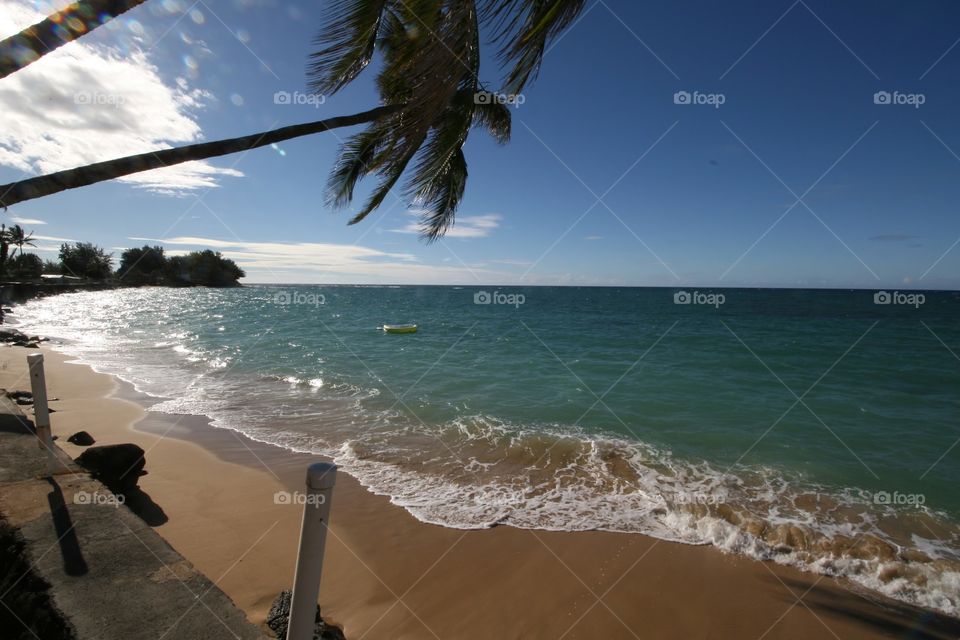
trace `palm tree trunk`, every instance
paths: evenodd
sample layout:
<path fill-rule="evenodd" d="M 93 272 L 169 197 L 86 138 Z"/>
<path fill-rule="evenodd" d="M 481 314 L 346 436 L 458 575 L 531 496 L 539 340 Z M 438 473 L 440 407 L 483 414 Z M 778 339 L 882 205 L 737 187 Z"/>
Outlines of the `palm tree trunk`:
<path fill-rule="evenodd" d="M 62 191 L 153 169 L 166 167 L 190 161 L 202 160 L 253 149 L 291 139 L 338 128 L 374 121 L 399 109 L 400 105 L 387 105 L 356 114 L 296 125 L 240 137 L 149 152 L 97 163 L 32 178 L 0 186 L 0 206 L 5 208 L 11 205 Z"/>
<path fill-rule="evenodd" d="M 144 2 L 146 0 L 79 0 L 64 9 L 25 29 L 19 33 L 0 41 L 0 79 L 30 64 L 46 54 L 102 25 L 109 20 Z"/>

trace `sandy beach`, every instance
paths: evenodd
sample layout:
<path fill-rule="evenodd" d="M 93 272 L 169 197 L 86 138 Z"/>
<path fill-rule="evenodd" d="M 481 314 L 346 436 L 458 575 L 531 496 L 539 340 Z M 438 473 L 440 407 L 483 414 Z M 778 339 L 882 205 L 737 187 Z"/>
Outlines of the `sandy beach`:
<path fill-rule="evenodd" d="M 637 534 L 532 531 L 508 527 L 463 531 L 421 523 L 384 497 L 371 494 L 347 474 L 340 474 L 334 496 L 320 599 L 324 618 L 343 627 L 348 638 L 803 638 L 958 637 L 959 621 L 878 597 L 846 582 L 725 554 L 711 547 L 672 544 Z M 317 458 L 295 454 L 210 425 L 202 416 L 172 416 L 144 410 L 133 387 L 44 348 L 53 426 L 59 444 L 74 458 L 82 449 L 66 442 L 68 435 L 85 429 L 101 444 L 134 442 L 146 451 L 146 472 L 139 485 L 163 511 L 166 521 L 155 529 L 261 626 L 274 595 L 292 583 L 302 506 L 275 503 L 275 492 L 300 490 L 306 466 Z M 8 390 L 29 389 L 25 356 L 33 350 L 6 346 L 0 353 L 0 385 Z"/>

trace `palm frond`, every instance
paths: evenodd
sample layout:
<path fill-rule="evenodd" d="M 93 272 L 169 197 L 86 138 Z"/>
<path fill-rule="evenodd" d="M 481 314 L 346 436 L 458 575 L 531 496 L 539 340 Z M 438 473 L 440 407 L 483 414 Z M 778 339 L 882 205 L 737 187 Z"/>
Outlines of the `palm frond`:
<path fill-rule="evenodd" d="M 585 5 L 585 0 L 482 0 L 481 20 L 492 27 L 494 32 L 493 39 L 500 47 L 499 58 L 504 65 L 511 66 L 504 83 L 504 90 L 508 93 L 517 94 L 538 75 L 544 55 L 550 43 L 577 20 Z"/>
<path fill-rule="evenodd" d="M 393 43 L 404 40 L 410 36 L 406 26 L 399 12 L 391 3 L 387 3 L 381 18 L 381 22 L 376 45 L 381 50 Z"/>
<path fill-rule="evenodd" d="M 407 165 L 412 158 L 416 150 L 415 148 L 414 151 L 394 162 L 388 168 L 381 172 L 385 177 L 368 199 L 361 211 L 355 215 L 347 224 L 353 225 L 361 221 L 381 204 L 386 196 L 399 180 L 403 173 Z"/>
<path fill-rule="evenodd" d="M 455 213 L 464 194 L 468 174 L 466 161 L 462 148 L 457 148 L 451 156 L 444 170 L 432 177 L 430 189 L 430 197 L 425 203 L 427 207 L 422 218 L 422 237 L 428 242 L 432 242 L 442 237 L 453 224 Z"/>
<path fill-rule="evenodd" d="M 512 119 L 510 108 L 506 105 L 492 100 L 482 101 L 474 106 L 473 121 L 474 125 L 485 129 L 499 144 L 506 144 L 511 139 Z"/>
<path fill-rule="evenodd" d="M 401 178 L 414 156 L 419 158 L 404 193 L 417 194 L 447 167 L 449 156 L 462 145 L 473 118 L 472 94 L 479 69 L 479 36 L 475 8 L 471 0 L 419 0 L 393 9 L 381 41 L 384 51 L 384 67 L 377 79 L 382 99 L 402 107 L 376 125 L 382 134 L 372 154 L 360 159 L 358 141 L 343 145 L 340 152 L 341 157 L 328 185 L 334 201 L 342 205 L 350 201 L 356 181 L 366 173 L 356 168 L 362 160 L 369 171 L 381 175 L 381 182 L 359 212 L 351 219 L 350 224 L 359 222 L 378 206 Z M 442 214 L 451 218 L 455 206 Z M 463 103 L 463 95 L 470 95 L 470 102 Z"/>
<path fill-rule="evenodd" d="M 323 18 L 324 27 L 314 42 L 323 48 L 310 55 L 311 62 L 308 67 L 309 86 L 322 94 L 332 94 L 353 80 L 369 63 L 372 58 L 388 0 L 331 0 Z"/>
<path fill-rule="evenodd" d="M 381 124 L 376 123 L 367 129 L 347 139 L 342 145 L 336 162 L 329 177 L 326 197 L 328 205 L 339 207 L 346 206 L 352 199 L 353 192 L 358 181 L 376 169 L 375 159 L 385 143 L 386 133 Z"/>
<path fill-rule="evenodd" d="M 473 120 L 473 104 L 466 108 L 451 108 L 432 130 L 419 152 L 405 194 L 426 212 L 423 236 L 429 240 L 437 239 L 452 222 L 463 194 L 462 183 L 456 182 L 460 173 L 456 169 Z M 462 176 L 465 182 L 465 158 L 462 163 Z M 462 188 L 455 188 L 458 183 Z"/>
<path fill-rule="evenodd" d="M 478 19 L 473 1 L 452 0 L 445 5 L 429 42 L 421 48 L 425 58 L 414 61 L 416 70 L 412 76 L 422 80 L 416 94 L 434 97 L 428 103 L 419 105 L 414 131 L 423 137 L 417 147 L 417 159 L 405 188 L 405 194 L 427 210 L 424 237 L 435 240 L 453 222 L 456 210 L 462 197 L 466 174 L 466 162 L 462 160 L 462 172 L 456 171 L 458 158 L 462 159 L 462 147 L 467 138 L 475 110 L 474 93 L 477 87 L 480 60 Z M 429 93 L 422 93 L 426 86 L 438 83 Z M 462 173 L 463 181 L 457 182 Z"/>

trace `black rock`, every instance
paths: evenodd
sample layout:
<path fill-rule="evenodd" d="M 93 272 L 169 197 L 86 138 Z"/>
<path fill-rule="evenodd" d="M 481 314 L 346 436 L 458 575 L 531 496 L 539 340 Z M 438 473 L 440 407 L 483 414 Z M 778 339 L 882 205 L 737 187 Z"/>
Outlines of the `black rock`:
<path fill-rule="evenodd" d="M 95 440 L 87 431 L 80 431 L 70 436 L 66 441 L 79 446 L 89 446 L 95 444 Z"/>
<path fill-rule="evenodd" d="M 32 392 L 26 391 L 8 391 L 6 396 L 13 399 L 28 398 L 32 400 Z"/>
<path fill-rule="evenodd" d="M 266 619 L 267 626 L 273 631 L 278 639 L 286 639 L 292 593 L 288 590 L 283 590 L 274 601 Z M 341 628 L 326 624 L 322 619 L 319 606 L 316 607 L 315 626 L 313 636 L 314 640 L 346 640 Z"/>
<path fill-rule="evenodd" d="M 32 405 L 34 401 L 33 401 L 32 397 L 21 397 L 15 399 L 16 404 L 23 406 L 28 405 Z"/>
<path fill-rule="evenodd" d="M 82 467 L 88 470 L 94 478 L 101 481 L 114 493 L 123 493 L 136 491 L 138 478 L 146 473 L 143 470 L 145 463 L 143 449 L 136 444 L 122 444 L 90 447 L 74 460 Z"/>
<path fill-rule="evenodd" d="M 290 609 L 290 605 L 292 592 L 288 590 L 284 590 L 277 596 L 273 602 L 266 618 L 266 624 L 275 634 L 277 638 L 286 638 Z M 318 607 L 318 618 L 319 616 L 319 605 Z"/>

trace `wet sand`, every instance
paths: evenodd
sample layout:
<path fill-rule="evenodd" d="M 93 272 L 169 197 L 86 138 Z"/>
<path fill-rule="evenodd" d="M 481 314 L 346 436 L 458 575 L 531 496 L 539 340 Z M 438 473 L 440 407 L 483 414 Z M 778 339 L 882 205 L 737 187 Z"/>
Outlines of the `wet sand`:
<path fill-rule="evenodd" d="M 723 553 L 715 549 L 660 541 L 639 534 L 529 531 L 506 527 L 465 531 L 421 523 L 384 497 L 371 494 L 351 477 L 340 473 L 334 495 L 320 598 L 324 618 L 344 627 L 347 638 L 813 638 L 960 638 L 960 622 L 872 594 L 850 583 Z M 53 431 L 70 456 L 83 450 L 65 441 L 74 431 L 85 429 L 101 444 L 134 442 L 146 450 L 146 474 L 139 485 L 162 510 L 166 521 L 155 529 L 243 609 L 254 623 L 262 624 L 273 597 L 292 583 L 302 506 L 275 503 L 275 493 L 302 490 L 306 466 L 319 458 L 292 453 L 210 425 L 204 417 L 165 415 L 143 410 L 143 397 L 127 384 L 78 364 L 53 351 L 43 348 L 51 407 Z M 25 356 L 35 350 L 0 346 L 0 388 L 29 390 Z"/>

